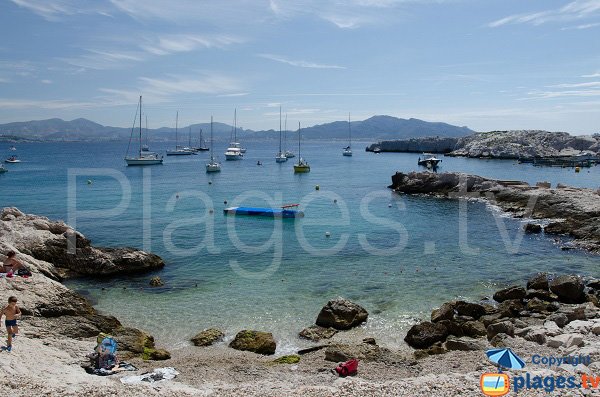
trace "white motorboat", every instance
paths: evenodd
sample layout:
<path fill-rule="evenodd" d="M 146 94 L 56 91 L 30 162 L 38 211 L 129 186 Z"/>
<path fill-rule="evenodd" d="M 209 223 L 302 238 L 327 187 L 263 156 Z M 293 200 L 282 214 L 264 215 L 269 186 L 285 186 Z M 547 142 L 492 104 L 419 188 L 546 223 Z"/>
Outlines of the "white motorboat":
<path fill-rule="evenodd" d="M 243 159 L 243 154 L 241 144 L 237 140 L 236 132 L 237 128 L 237 110 L 235 110 L 234 113 L 233 141 L 229 145 L 229 146 L 224 154 L 227 161 L 234 161 Z"/>
<path fill-rule="evenodd" d="M 5 160 L 5 163 L 19 163 L 22 161 L 17 158 L 17 157 L 13 155 Z"/>
<path fill-rule="evenodd" d="M 418 165 L 427 167 L 428 168 L 437 168 L 438 164 L 438 163 L 442 161 L 441 159 L 436 158 L 434 154 L 427 153 L 423 153 L 423 158 L 419 157 L 418 161 Z"/>

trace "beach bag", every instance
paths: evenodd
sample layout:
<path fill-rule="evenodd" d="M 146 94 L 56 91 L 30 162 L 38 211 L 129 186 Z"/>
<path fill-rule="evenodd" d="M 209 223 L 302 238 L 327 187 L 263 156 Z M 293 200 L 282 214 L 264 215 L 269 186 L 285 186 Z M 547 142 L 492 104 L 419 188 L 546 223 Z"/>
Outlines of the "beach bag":
<path fill-rule="evenodd" d="M 95 361 L 94 365 L 96 369 L 110 369 L 116 365 L 117 365 L 117 359 L 116 355 L 117 349 L 117 343 L 115 339 L 103 333 L 101 333 L 97 338 L 98 344 L 95 350 L 98 355 L 94 355 Z"/>
<path fill-rule="evenodd" d="M 17 275 L 21 276 L 25 276 L 28 277 L 32 276 L 32 274 L 28 269 L 24 268 L 19 268 L 17 271 Z"/>
<path fill-rule="evenodd" d="M 357 374 L 358 366 L 358 360 L 356 359 L 352 359 L 344 363 L 340 363 L 335 369 L 339 376 L 344 377 L 349 376 L 353 376 Z"/>

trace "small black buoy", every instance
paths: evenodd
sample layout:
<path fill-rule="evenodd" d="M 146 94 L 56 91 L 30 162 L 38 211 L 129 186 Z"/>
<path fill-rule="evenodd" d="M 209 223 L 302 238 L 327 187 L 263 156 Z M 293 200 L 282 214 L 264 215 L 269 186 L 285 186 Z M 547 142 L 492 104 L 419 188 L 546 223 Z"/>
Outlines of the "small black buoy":
<path fill-rule="evenodd" d="M 224 201 L 225 206 L 228 202 L 227 200 L 224 200 Z"/>

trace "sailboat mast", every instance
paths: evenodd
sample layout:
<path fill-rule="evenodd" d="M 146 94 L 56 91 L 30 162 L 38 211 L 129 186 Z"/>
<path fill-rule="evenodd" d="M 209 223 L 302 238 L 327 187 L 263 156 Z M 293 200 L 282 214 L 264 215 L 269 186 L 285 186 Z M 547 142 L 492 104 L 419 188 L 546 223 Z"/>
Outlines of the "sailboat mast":
<path fill-rule="evenodd" d="M 139 119 L 140 117 L 139 124 L 139 158 L 143 157 L 142 156 L 142 97 L 140 94 L 140 98 L 139 107 L 140 107 L 139 112 L 140 112 Z"/>
<path fill-rule="evenodd" d="M 236 136 L 237 128 L 237 110 L 235 107 L 234 112 L 234 142 L 237 142 L 237 134 Z"/>
<path fill-rule="evenodd" d="M 191 125 L 189 128 L 188 144 L 188 148 L 191 148 Z"/>
<path fill-rule="evenodd" d="M 282 120 L 281 115 L 282 117 L 281 107 L 280 105 L 280 109 L 279 126 L 279 154 L 283 153 L 282 152 L 282 124 L 281 122 Z"/>
<path fill-rule="evenodd" d="M 349 126 L 349 148 L 351 145 L 351 127 L 350 116 L 350 112 L 349 114 L 348 120 Z"/>
<path fill-rule="evenodd" d="M 178 148 L 178 112 L 177 110 L 176 117 L 176 151 Z"/>
<path fill-rule="evenodd" d="M 284 149 L 288 148 L 287 147 L 287 114 L 286 112 L 284 127 Z"/>
<path fill-rule="evenodd" d="M 299 121 L 298 134 L 298 152 L 299 164 L 301 160 L 300 147 L 300 142 L 301 130 L 300 123 Z"/>
<path fill-rule="evenodd" d="M 149 135 L 148 124 L 147 115 L 145 116 L 146 126 L 146 144 L 148 147 L 149 141 Z"/>
<path fill-rule="evenodd" d="M 210 147 L 211 153 L 211 162 L 212 162 L 214 158 L 213 157 L 213 116 L 211 116 L 211 129 L 210 127 L 211 133 L 211 149 Z"/>

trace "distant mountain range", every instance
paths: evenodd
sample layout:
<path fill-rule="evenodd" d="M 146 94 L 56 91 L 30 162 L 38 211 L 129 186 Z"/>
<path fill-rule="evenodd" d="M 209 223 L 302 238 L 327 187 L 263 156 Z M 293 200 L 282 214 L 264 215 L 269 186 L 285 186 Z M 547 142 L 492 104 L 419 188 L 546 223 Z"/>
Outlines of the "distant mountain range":
<path fill-rule="evenodd" d="M 81 118 L 70 121 L 55 118 L 51 119 L 0 124 L 0 137 L 28 138 L 38 140 L 113 140 L 129 138 L 131 132 L 130 128 L 104 126 L 89 120 Z M 461 127 L 439 122 L 429 122 L 417 119 L 402 119 L 389 116 L 375 116 L 362 121 L 355 121 L 351 123 L 352 135 L 353 139 L 398 139 L 439 136 L 444 137 L 461 137 L 475 132 L 466 127 Z M 303 139 L 348 139 L 348 123 L 344 120 L 302 128 Z M 261 131 L 246 130 L 238 127 L 237 134 L 240 139 L 275 139 L 277 131 L 273 130 Z M 180 139 L 187 137 L 188 132 L 191 128 L 194 141 L 197 137 L 200 129 L 204 130 L 204 135 L 207 139 L 211 127 L 209 123 L 201 123 L 179 128 Z M 175 139 L 175 128 L 163 127 L 149 130 L 152 140 L 161 141 Z M 228 139 L 232 130 L 232 126 L 222 123 L 213 123 L 215 140 Z"/>

